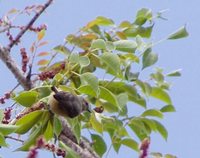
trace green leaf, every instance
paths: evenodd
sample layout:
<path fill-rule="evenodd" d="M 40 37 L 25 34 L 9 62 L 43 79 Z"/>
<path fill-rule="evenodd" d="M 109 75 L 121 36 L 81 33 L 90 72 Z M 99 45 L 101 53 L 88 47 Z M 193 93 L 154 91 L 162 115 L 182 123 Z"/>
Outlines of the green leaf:
<path fill-rule="evenodd" d="M 152 29 L 154 25 L 148 26 L 149 27 L 144 27 L 136 25 L 137 26 L 133 25 L 132 26 L 128 28 L 125 30 L 124 31 L 124 32 L 127 37 L 135 37 L 139 35 L 144 38 L 149 38 L 151 37 Z"/>
<path fill-rule="evenodd" d="M 52 49 L 56 52 L 57 52 L 61 53 L 65 55 L 69 55 L 71 53 L 70 50 L 66 47 L 62 45 L 59 45 L 57 46 Z"/>
<path fill-rule="evenodd" d="M 141 116 L 145 117 L 148 116 L 152 116 L 160 118 L 163 118 L 163 116 L 162 112 L 158 111 L 160 110 L 154 109 L 148 109 L 150 110 L 145 110 L 147 111 L 143 112 Z"/>
<path fill-rule="evenodd" d="M 73 150 L 62 142 L 60 141 L 59 140 L 59 144 L 61 147 L 62 148 L 67 151 L 67 156 L 64 158 L 80 158 L 80 156 Z"/>
<path fill-rule="evenodd" d="M 144 25 L 142 24 L 146 23 L 147 20 L 151 20 L 152 18 L 152 11 L 151 10 L 146 8 L 143 8 L 141 9 L 137 12 L 136 19 L 134 23 L 135 24 L 140 25 Z"/>
<path fill-rule="evenodd" d="M 146 68 L 147 67 L 151 66 L 156 63 L 158 59 L 158 55 L 154 53 L 153 53 L 151 49 L 147 49 L 144 53 L 142 58 L 142 62 L 143 66 L 142 69 Z"/>
<path fill-rule="evenodd" d="M 178 158 L 176 156 L 169 154 L 165 154 L 164 158 Z"/>
<path fill-rule="evenodd" d="M 60 119 L 55 116 L 54 117 L 53 124 L 53 133 L 58 137 L 60 134 L 62 130 L 62 125 L 60 120 L 58 120 Z"/>
<path fill-rule="evenodd" d="M 81 124 L 79 119 L 77 118 L 70 119 L 69 117 L 68 121 L 71 127 L 72 131 L 74 134 L 78 142 L 80 141 L 81 133 Z"/>
<path fill-rule="evenodd" d="M 25 107 L 29 107 L 33 105 L 33 104 L 37 102 L 38 98 L 38 94 L 39 95 L 36 91 L 25 91 L 21 93 L 13 99 L 15 100 L 15 101 L 21 105 Z"/>
<path fill-rule="evenodd" d="M 142 140 L 147 137 L 148 137 L 150 133 L 149 132 L 146 128 L 146 127 L 143 121 L 141 120 L 139 119 L 141 118 L 135 118 L 131 120 L 130 119 L 129 126 L 138 137 L 141 141 Z"/>
<path fill-rule="evenodd" d="M 87 27 L 91 27 L 95 25 L 104 26 L 110 26 L 114 25 L 114 22 L 110 19 L 106 17 L 100 16 L 98 16 L 95 20 L 91 21 L 88 25 L 90 25 Z"/>
<path fill-rule="evenodd" d="M 0 121 L 1 123 L 4 117 L 4 110 L 1 110 L 0 108 Z"/>
<path fill-rule="evenodd" d="M 151 93 L 152 89 L 149 83 L 145 82 L 140 81 L 142 80 L 138 80 L 137 79 L 136 84 L 139 85 L 142 90 L 143 93 L 147 96 L 149 96 Z"/>
<path fill-rule="evenodd" d="M 112 51 L 116 49 L 116 47 L 113 42 L 109 41 L 106 41 L 106 48 L 108 51 Z"/>
<path fill-rule="evenodd" d="M 79 63 L 79 54 L 75 53 L 71 53 L 69 57 L 69 62 L 74 63 Z"/>
<path fill-rule="evenodd" d="M 180 69 L 173 71 L 167 74 L 166 76 L 172 77 L 176 77 L 181 76 L 181 72 L 180 74 L 181 69 Z"/>
<path fill-rule="evenodd" d="M 49 120 L 47 124 L 47 126 L 43 135 L 46 141 L 51 140 L 49 139 L 53 138 L 54 135 L 53 130 L 52 124 L 50 120 Z"/>
<path fill-rule="evenodd" d="M 8 147 L 7 143 L 6 143 L 4 135 L 1 133 L 0 134 L 0 146 L 4 147 Z"/>
<path fill-rule="evenodd" d="M 22 146 L 19 148 L 15 150 L 17 151 L 28 151 L 31 146 L 34 145 L 37 139 L 41 134 L 43 128 L 40 126 L 34 130 L 31 134 L 30 136 L 29 134 L 28 140 L 26 140 Z"/>
<path fill-rule="evenodd" d="M 151 130 L 156 131 L 157 128 L 155 123 L 153 123 L 155 122 L 150 119 L 146 118 L 140 118 L 140 122 L 141 121 L 148 126 Z"/>
<path fill-rule="evenodd" d="M 139 63 L 139 59 L 138 56 L 134 55 L 136 54 L 131 53 L 127 53 L 125 54 L 120 54 L 119 57 L 125 60 L 134 62 Z"/>
<path fill-rule="evenodd" d="M 94 91 L 93 87 L 92 87 L 89 85 L 82 85 L 84 86 L 80 86 L 77 90 L 81 93 L 89 95 L 95 97 L 96 96 L 96 92 Z"/>
<path fill-rule="evenodd" d="M 163 107 L 159 110 L 162 112 L 175 112 L 176 111 L 173 105 L 167 105 Z"/>
<path fill-rule="evenodd" d="M 37 33 L 37 40 L 40 41 L 45 35 L 45 29 L 43 29 Z"/>
<path fill-rule="evenodd" d="M 127 93 L 122 93 L 118 95 L 117 98 L 118 103 L 121 110 L 125 105 L 126 105 L 128 101 L 128 97 Z"/>
<path fill-rule="evenodd" d="M 93 40 L 91 46 L 92 49 L 106 49 L 106 42 L 102 39 L 96 39 L 98 40 Z"/>
<path fill-rule="evenodd" d="M 92 141 L 93 143 L 93 147 L 96 153 L 97 153 L 101 158 L 106 151 L 107 149 L 106 143 L 105 143 L 103 138 L 100 136 L 95 134 L 91 134 Z"/>
<path fill-rule="evenodd" d="M 21 147 L 16 150 L 17 151 L 28 151 L 32 145 L 34 145 L 39 137 L 39 136 L 43 135 L 46 130 L 48 121 L 49 121 L 50 117 L 49 111 L 45 111 L 47 112 L 44 112 L 41 119 L 39 120 L 41 120 L 37 127 L 33 129 L 28 138 L 23 144 Z"/>
<path fill-rule="evenodd" d="M 102 105 L 104 109 L 104 111 L 106 111 L 110 113 L 120 112 L 119 111 L 119 109 L 114 105 L 108 102 L 102 101 L 104 102 L 100 102 L 100 105 Z"/>
<path fill-rule="evenodd" d="M 152 152 L 149 154 L 155 157 L 153 158 L 163 158 L 163 155 L 160 153 L 156 152 Z"/>
<path fill-rule="evenodd" d="M 103 99 L 114 105 L 119 108 L 119 105 L 116 97 L 112 92 L 105 88 L 101 86 L 98 88 L 100 88 L 100 92 L 99 97 L 101 99 Z"/>
<path fill-rule="evenodd" d="M 146 102 L 144 98 L 140 96 L 137 92 L 137 89 L 132 85 L 126 84 L 123 82 L 113 82 L 103 81 L 99 81 L 99 82 L 101 86 L 105 86 L 106 84 L 106 89 L 107 89 L 113 93 L 118 95 L 119 94 L 125 92 L 128 94 L 129 101 L 131 101 L 140 105 L 143 107 L 146 107 Z"/>
<path fill-rule="evenodd" d="M 35 111 L 28 114 L 27 114 L 18 120 L 17 119 L 16 125 L 20 126 L 19 127 L 16 131 L 16 133 L 20 134 L 24 134 L 28 132 L 34 125 L 40 121 L 42 116 L 44 112 L 45 111 L 40 110 L 39 111 Z"/>
<path fill-rule="evenodd" d="M 152 89 L 151 96 L 156 98 L 167 103 L 168 104 L 172 104 L 172 102 L 170 98 L 170 97 L 167 92 L 160 88 L 156 87 L 152 87 Z"/>
<path fill-rule="evenodd" d="M 80 76 L 82 85 L 89 85 L 93 90 L 96 94 L 97 96 L 99 92 L 98 79 L 96 76 L 93 75 L 95 74 L 87 72 L 85 73 Z"/>
<path fill-rule="evenodd" d="M 168 133 L 165 127 L 159 122 L 155 120 L 151 120 L 154 121 L 155 125 L 156 123 L 157 130 L 165 140 L 167 140 L 168 134 Z"/>
<path fill-rule="evenodd" d="M 122 140 L 121 141 L 120 143 L 127 146 L 128 147 L 136 151 L 139 151 L 138 147 L 138 143 L 134 140 L 130 138 L 126 138 Z"/>
<path fill-rule="evenodd" d="M 113 53 L 110 53 L 106 52 L 108 53 L 104 53 L 100 56 L 101 62 L 102 60 L 104 64 L 105 63 L 109 71 L 110 69 L 112 73 L 118 75 L 121 73 L 120 66 L 120 59 L 118 55 Z"/>
<path fill-rule="evenodd" d="M 0 124 L 0 133 L 4 135 L 5 136 L 15 132 L 17 129 L 18 128 L 20 127 L 16 125 L 4 124 Z"/>
<path fill-rule="evenodd" d="M 116 137 L 115 136 L 112 140 L 112 144 L 115 151 L 116 152 L 118 153 L 121 146 L 121 139 Z"/>
<path fill-rule="evenodd" d="M 79 59 L 79 63 L 82 68 L 85 67 L 87 67 L 90 63 L 90 61 L 88 57 L 86 56 L 81 56 Z"/>
<path fill-rule="evenodd" d="M 90 122 L 94 130 L 100 133 L 104 132 L 103 131 L 103 126 L 101 122 L 101 119 L 98 113 L 92 113 L 91 117 L 90 118 Z"/>
<path fill-rule="evenodd" d="M 187 37 L 189 35 L 186 29 L 186 26 L 183 26 L 181 27 L 176 31 L 173 33 L 169 35 L 167 39 L 173 40 L 174 39 L 178 39 Z"/>
<path fill-rule="evenodd" d="M 157 82 L 159 83 L 163 83 L 164 81 L 164 75 L 162 74 L 162 70 L 159 69 L 158 68 L 156 73 L 152 73 L 151 75 L 152 79 L 153 79 Z"/>
<path fill-rule="evenodd" d="M 134 53 L 137 47 L 137 43 L 135 41 L 131 40 L 117 40 L 119 41 L 115 41 L 114 44 L 116 46 L 116 50 L 122 51 L 125 52 L 130 52 Z"/>

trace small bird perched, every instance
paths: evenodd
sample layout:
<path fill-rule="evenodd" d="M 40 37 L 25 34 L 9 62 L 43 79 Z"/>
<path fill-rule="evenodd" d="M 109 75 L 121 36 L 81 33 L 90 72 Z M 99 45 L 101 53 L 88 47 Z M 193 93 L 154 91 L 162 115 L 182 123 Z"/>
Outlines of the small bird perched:
<path fill-rule="evenodd" d="M 60 91 L 58 91 L 54 86 L 51 88 L 54 93 L 51 94 L 48 101 L 48 105 L 50 106 L 50 110 L 54 113 L 62 116 L 67 117 L 73 118 L 81 114 L 81 112 L 85 111 L 89 111 L 90 112 L 89 106 L 87 101 L 83 98 L 79 96 L 77 96 L 68 92 Z"/>

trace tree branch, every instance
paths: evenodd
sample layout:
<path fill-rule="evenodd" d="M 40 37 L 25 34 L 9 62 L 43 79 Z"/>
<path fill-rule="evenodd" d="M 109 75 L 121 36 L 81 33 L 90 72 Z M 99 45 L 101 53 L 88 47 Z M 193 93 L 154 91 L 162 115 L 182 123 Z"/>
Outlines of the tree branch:
<path fill-rule="evenodd" d="M 94 151 L 90 145 L 90 143 L 83 139 L 80 139 L 80 144 L 78 144 L 76 138 L 73 133 L 67 122 L 63 117 L 59 117 L 62 123 L 62 128 L 63 126 L 62 130 L 63 129 L 59 137 L 60 140 L 67 145 L 77 153 L 79 154 L 81 158 L 99 158 L 99 157 Z"/>
<path fill-rule="evenodd" d="M 10 55 L 10 51 L 9 53 L 8 49 L 5 48 L 0 45 L 0 59 L 4 62 L 7 67 L 13 74 L 22 87 L 26 90 L 27 90 L 31 89 L 32 85 L 31 81 L 26 78 L 23 73 L 20 69 L 15 61 Z"/>
<path fill-rule="evenodd" d="M 72 149 L 77 153 L 78 153 L 81 158 L 99 158 L 99 157 L 92 154 L 85 148 L 86 149 L 81 148 L 78 144 L 74 143 L 73 141 L 66 137 L 62 134 L 61 136 L 60 134 L 60 138 L 63 142 L 64 143 L 70 147 L 72 148 L 70 149 Z"/>
<path fill-rule="evenodd" d="M 23 35 L 33 24 L 44 11 L 45 9 L 46 11 L 46 8 L 54 1 L 52 0 L 48 0 L 44 5 L 42 9 L 37 13 L 35 15 L 30 21 L 24 28 L 25 29 L 22 29 L 11 43 L 9 43 L 9 45 L 7 47 L 8 50 L 10 51 L 10 50 L 20 39 Z"/>

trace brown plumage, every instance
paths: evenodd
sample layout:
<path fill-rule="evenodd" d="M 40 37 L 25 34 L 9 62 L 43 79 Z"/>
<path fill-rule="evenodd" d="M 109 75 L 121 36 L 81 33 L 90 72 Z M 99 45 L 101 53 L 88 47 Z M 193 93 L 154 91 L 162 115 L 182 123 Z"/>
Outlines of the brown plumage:
<path fill-rule="evenodd" d="M 89 112 L 89 106 L 87 102 L 84 98 L 78 96 L 71 93 L 62 91 L 58 91 L 55 87 L 52 87 L 52 91 L 54 91 L 55 92 L 50 95 L 48 103 L 50 107 L 50 110 L 54 113 L 62 116 L 67 117 L 73 118 L 81 114 L 82 111 L 88 110 Z"/>

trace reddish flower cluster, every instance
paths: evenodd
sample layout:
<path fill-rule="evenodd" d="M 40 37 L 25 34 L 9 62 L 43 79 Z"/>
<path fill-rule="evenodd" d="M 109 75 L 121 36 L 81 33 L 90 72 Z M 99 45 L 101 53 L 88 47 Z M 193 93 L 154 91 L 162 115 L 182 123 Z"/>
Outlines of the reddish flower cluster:
<path fill-rule="evenodd" d="M 45 144 L 44 148 L 55 153 L 56 153 L 57 156 L 62 156 L 64 158 L 66 154 L 65 151 L 60 148 L 56 148 L 54 144 Z"/>
<path fill-rule="evenodd" d="M 8 91 L 8 93 L 5 93 L 3 97 L 0 98 L 0 104 L 4 104 L 6 99 L 8 99 L 12 96 L 11 95 Z"/>
<path fill-rule="evenodd" d="M 148 151 L 150 143 L 150 139 L 149 138 L 145 138 L 142 142 L 140 146 L 140 154 L 139 158 L 147 158 L 148 156 Z"/>
<path fill-rule="evenodd" d="M 2 121 L 3 124 L 8 124 L 10 121 L 11 116 L 12 108 L 6 108 L 4 112 L 4 117 Z"/>
<path fill-rule="evenodd" d="M 30 6 L 26 6 L 24 10 L 25 12 L 26 13 L 30 15 L 32 11 L 33 12 L 38 12 L 45 6 L 41 5 L 32 5 Z"/>
<path fill-rule="evenodd" d="M 45 71 L 39 74 L 38 77 L 39 75 L 39 80 L 43 81 L 47 79 L 52 79 L 56 74 L 60 72 L 60 71 L 65 69 L 65 62 L 61 63 L 63 64 L 59 64 L 61 65 L 51 70 L 47 71 Z"/>
<path fill-rule="evenodd" d="M 32 25 L 29 29 L 31 31 L 36 32 L 40 32 L 42 30 L 47 30 L 47 25 L 45 24 L 43 24 L 37 27 L 33 27 Z"/>
<path fill-rule="evenodd" d="M 13 36 L 11 34 L 9 29 L 6 33 L 7 36 L 10 42 L 13 42 L 14 40 Z"/>
<path fill-rule="evenodd" d="M 44 108 L 45 104 L 43 102 L 39 102 L 37 106 L 34 106 L 30 108 L 29 109 L 28 111 L 21 113 L 17 115 L 16 119 L 19 119 L 27 114 L 28 114 L 34 111 L 39 110 L 43 108 Z"/>
<path fill-rule="evenodd" d="M 28 158 L 36 158 L 38 154 L 37 148 L 32 148 L 32 150 L 31 148 L 27 157 Z"/>
<path fill-rule="evenodd" d="M 37 141 L 36 146 L 34 147 L 30 150 L 27 158 L 36 158 L 37 154 L 38 154 L 37 149 L 46 149 L 54 153 L 56 153 L 57 156 L 62 156 L 64 158 L 66 154 L 65 151 L 60 148 L 57 148 L 54 144 L 50 144 L 46 143 L 44 139 L 43 138 L 39 138 Z"/>
<path fill-rule="evenodd" d="M 3 22 L 1 18 L 0 21 L 0 26 L 1 26 Z"/>
<path fill-rule="evenodd" d="M 98 113 L 103 113 L 104 109 L 104 107 L 102 106 L 98 107 L 96 107 L 95 106 L 94 111 Z"/>
<path fill-rule="evenodd" d="M 22 48 L 20 49 L 22 60 L 22 71 L 25 73 L 27 70 L 27 65 L 29 61 L 29 59 L 27 55 L 27 53 L 25 49 L 26 48 Z"/>

